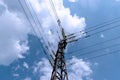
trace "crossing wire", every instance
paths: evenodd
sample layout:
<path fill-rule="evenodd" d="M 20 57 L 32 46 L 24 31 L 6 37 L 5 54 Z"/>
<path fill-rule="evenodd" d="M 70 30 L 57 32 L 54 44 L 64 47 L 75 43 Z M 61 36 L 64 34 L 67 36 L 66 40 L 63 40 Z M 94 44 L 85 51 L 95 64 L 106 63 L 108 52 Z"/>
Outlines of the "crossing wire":
<path fill-rule="evenodd" d="M 42 27 L 40 20 L 38 19 L 38 17 L 36 13 L 34 10 L 30 2 L 28 2 L 28 3 L 31 9 L 33 10 L 34 13 L 36 18 L 37 22 L 35 22 L 35 19 L 34 19 L 34 21 L 36 24 L 38 29 L 39 29 L 39 36 L 40 36 L 40 33 L 42 35 L 42 33 L 39 28 L 41 28 L 44 31 Z M 50 47 L 51 45 L 49 43 L 48 39 L 46 38 L 46 35 L 44 35 L 44 37 L 42 36 L 44 41 L 44 42 L 48 42 L 48 44 L 46 43 L 46 45 L 45 44 L 43 45 L 47 52 L 48 51 L 48 53 L 52 52 L 52 51 L 50 51 L 50 48 L 52 50 Z M 26 5 L 28 7 L 28 9 L 32 16 L 34 18 L 31 11 L 29 8 L 26 1 L 25 1 Z M 54 60 L 54 58 L 53 57 L 54 56 L 54 53 L 53 56 L 51 54 L 48 55 L 50 56 L 51 60 Z M 38 22 L 39 26 L 37 25 L 37 22 Z M 50 63 L 52 63 L 51 61 Z M 46 39 L 45 39 L 46 38 Z M 47 39 L 47 40 L 46 40 Z"/>
<path fill-rule="evenodd" d="M 46 46 L 44 46 L 47 49 L 48 53 L 52 53 L 50 55 L 51 60 L 54 60 L 54 56 L 55 56 L 54 50 L 51 48 L 51 46 L 47 38 L 46 38 L 46 35 L 44 37 L 45 37 L 45 39 L 44 40 L 46 40 L 48 42 L 48 46 L 46 45 Z M 40 26 L 40 27 L 42 29 L 43 32 L 44 30 L 38 17 L 37 14 L 33 8 L 32 4 L 28 1 L 28 3 L 33 12 L 34 12 L 35 16 L 37 18 L 37 20 Z M 47 40 L 46 39 L 47 39 Z"/>
<path fill-rule="evenodd" d="M 38 37 L 37 33 L 34 28 L 34 27 L 29 18 L 24 7 L 23 6 L 21 1 L 19 0 L 18 1 L 20 5 L 23 10 L 24 14 L 25 14 L 26 18 L 30 24 L 33 30 L 34 34 Z M 41 51 L 43 51 L 43 52 L 46 56 L 49 61 L 50 61 L 49 57 L 46 51 L 43 47 L 43 45 L 41 49 L 40 47 Z M 42 44 L 39 38 L 37 38 L 39 42 L 40 45 L 42 45 Z"/>
<path fill-rule="evenodd" d="M 26 2 L 26 0 L 24 0 L 26 6 L 28 11 L 29 11 L 30 15 L 33 19 L 33 20 L 36 25 L 38 30 L 38 34 L 41 34 L 41 32 L 37 23 L 33 15 L 32 14 L 32 13 L 29 8 Z M 39 25 L 40 25 L 40 24 L 39 23 Z M 36 31 L 36 33 L 37 33 L 37 32 Z M 39 38 L 39 35 L 38 36 Z"/>
<path fill-rule="evenodd" d="M 32 17 L 34 21 L 37 26 L 37 28 L 39 32 L 39 36 L 43 34 L 41 33 L 43 32 L 41 32 L 39 27 L 40 27 L 42 28 L 41 24 L 37 16 L 35 14 L 35 16 L 37 20 L 37 22 L 36 21 L 32 14 L 32 13 L 29 8 L 27 4 L 26 0 L 25 0 L 25 4 L 26 4 L 28 11 L 29 9 L 30 14 Z M 48 50 L 47 50 L 49 53 L 49 49 L 48 48 L 49 48 L 47 44 L 47 42 L 50 42 L 46 40 L 47 38 L 45 39 L 44 37 L 47 37 L 45 36 L 43 37 L 43 36 L 42 36 L 45 43 L 47 45 L 44 47 L 47 47 Z M 38 22 L 38 24 L 36 23 Z M 37 25 L 39 24 L 39 26 Z M 29 4 L 29 6 L 30 6 L 30 5 Z M 32 7 L 31 6 L 31 8 L 32 8 Z"/>
<path fill-rule="evenodd" d="M 24 13 L 26 18 L 30 24 L 32 28 L 35 35 L 37 36 L 37 34 L 32 23 L 31 22 L 25 10 L 25 9 L 22 4 L 20 0 L 18 0 L 18 1 L 20 5 L 23 10 L 23 14 Z"/>
<path fill-rule="evenodd" d="M 27 0 L 27 1 L 31 9 L 32 9 L 32 11 L 34 12 L 35 16 L 39 25 L 38 29 L 40 27 L 42 30 L 44 34 L 44 30 L 43 28 L 42 25 L 39 19 L 35 10 L 33 8 L 32 4 L 30 3 L 30 1 Z M 44 37 L 43 37 L 45 41 L 48 42 L 48 44 L 49 44 L 49 42 L 45 34 Z M 41 32 L 41 34 L 43 33 Z M 51 45 L 49 45 L 50 47 Z M 40 30 L 40 29 L 39 29 Z M 44 37 L 45 37 L 45 38 Z M 46 39 L 47 39 L 47 40 Z"/>

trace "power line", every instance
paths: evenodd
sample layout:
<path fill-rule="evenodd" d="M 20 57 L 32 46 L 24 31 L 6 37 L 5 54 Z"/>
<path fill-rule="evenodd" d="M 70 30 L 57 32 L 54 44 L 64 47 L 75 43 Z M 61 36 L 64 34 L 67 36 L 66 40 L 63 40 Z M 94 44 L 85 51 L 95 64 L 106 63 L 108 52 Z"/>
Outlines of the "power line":
<path fill-rule="evenodd" d="M 39 27 L 43 30 L 41 31 L 40 31 L 42 35 L 42 31 L 43 31 L 44 34 L 44 30 L 40 21 L 35 10 L 34 10 L 32 5 L 29 0 L 28 3 L 30 7 L 34 13 L 36 18 L 39 25 L 38 29 Z M 45 40 L 48 42 L 50 41 L 46 40 L 47 39 L 45 34 L 43 38 Z M 40 30 L 40 29 L 39 28 L 39 30 Z M 45 39 L 44 38 L 45 36 Z"/>
<path fill-rule="evenodd" d="M 56 18 L 59 28 L 61 32 L 63 38 L 67 37 L 63 35 L 64 31 L 63 27 L 61 23 L 61 21 L 58 16 L 57 12 L 55 8 L 55 6 L 52 0 L 49 0 L 51 5 Z"/>
<path fill-rule="evenodd" d="M 34 34 L 38 37 L 37 33 L 34 28 L 34 27 L 29 18 L 25 10 L 25 9 L 22 4 L 21 1 L 18 0 L 18 1 L 20 5 L 23 10 L 24 14 L 25 14 L 26 18 L 30 24 L 33 30 Z M 41 50 L 44 52 L 44 53 L 49 61 L 50 61 L 49 57 L 46 52 L 44 48 L 43 49 L 43 45 Z M 39 42 L 40 45 L 42 45 L 40 39 L 38 38 L 37 38 Z"/>
<path fill-rule="evenodd" d="M 22 8 L 24 13 L 26 17 L 26 18 L 30 24 L 32 28 L 35 35 L 37 36 L 37 34 L 32 23 L 31 22 L 23 6 L 20 0 L 18 0 L 19 3 Z"/>
<path fill-rule="evenodd" d="M 33 19 L 33 20 L 37 27 L 39 35 L 40 33 L 41 35 L 41 32 L 35 19 L 33 15 L 32 14 L 32 13 L 29 8 L 26 2 L 26 0 L 24 1 L 27 8 L 30 14 L 30 15 Z M 39 36 L 38 35 L 38 37 L 39 37 Z"/>
<path fill-rule="evenodd" d="M 101 32 L 103 32 L 114 28 L 114 27 L 119 27 L 120 25 L 116 25 L 117 26 L 109 27 L 110 28 L 105 29 L 95 33 L 92 33 L 93 34 L 87 35 L 87 36 L 84 36 L 84 38 L 90 37 L 91 35 L 95 35 Z M 83 33 L 83 34 L 86 34 L 95 31 L 95 30 L 99 29 L 99 28 L 97 28 L 93 30 L 90 30 Z M 78 39 L 81 39 L 82 37 L 79 38 Z M 109 25 L 106 25 L 105 27 Z M 101 27 L 100 28 L 101 28 Z"/>
<path fill-rule="evenodd" d="M 98 49 L 87 52 L 75 55 L 76 56 L 82 56 L 95 53 L 96 52 L 106 49 L 118 46 L 120 46 L 120 43 L 116 44 L 114 44 L 109 46 Z"/>
<path fill-rule="evenodd" d="M 20 0 L 17 1 L 20 3 L 20 4 L 26 17 L 29 22 L 30 23 L 33 30 L 33 31 L 38 38 L 38 35 L 34 28 L 34 27 L 29 18 L 25 10 L 25 9 L 22 4 Z M 40 43 L 41 43 L 41 42 L 40 41 Z"/>
<path fill-rule="evenodd" d="M 74 52 L 79 52 L 79 51 L 87 49 L 91 47 L 95 47 L 96 46 L 104 43 L 111 42 L 112 41 L 120 38 L 120 36 L 117 36 L 117 37 L 110 39 L 100 42 L 96 43 L 92 45 L 87 46 L 83 48 L 75 50 L 68 52 L 68 53 L 72 54 Z"/>
<path fill-rule="evenodd" d="M 52 8 L 55 15 L 56 20 L 60 19 L 59 18 L 57 12 L 55 8 L 55 6 L 52 0 L 49 0 L 50 3 Z"/>
<path fill-rule="evenodd" d="M 84 60 L 89 60 L 94 59 L 105 56 L 109 55 L 120 52 L 120 50 L 115 50 L 115 51 L 108 53 L 103 54 L 91 57 L 90 57 Z"/>
<path fill-rule="evenodd" d="M 110 30 L 114 28 L 120 27 L 120 25 L 115 25 L 117 26 L 113 26 L 103 30 L 90 34 L 83 37 L 78 38 L 78 39 L 82 39 L 90 37 L 94 35 L 97 35 L 98 33 Z M 67 53 L 72 53 L 74 51 L 71 51 Z M 78 44 L 77 43 L 77 45 L 78 45 Z M 78 48 L 78 50 L 79 50 L 79 49 Z"/>
<path fill-rule="evenodd" d="M 92 57 L 86 58 L 83 59 L 85 60 L 91 60 L 102 57 L 109 55 L 110 55 L 120 52 L 120 50 L 116 50 L 109 53 L 106 53 L 98 55 Z M 71 57 L 70 59 L 72 59 Z"/>
<path fill-rule="evenodd" d="M 87 33 L 91 32 L 95 30 L 92 30 L 88 32 L 86 31 L 87 32 L 83 32 L 83 36 L 85 33 L 85 36 L 79 37 L 76 39 L 78 40 L 90 37 L 97 34 L 101 32 L 107 31 L 120 26 L 120 25 L 115 25 L 117 26 L 113 26 L 100 31 L 90 34 Z M 77 36 L 73 36 L 71 37 L 75 37 Z M 97 27 L 96 29 L 98 29 Z M 67 39 L 69 39 L 68 37 Z M 86 34 L 87 34 L 87 35 L 86 36 Z"/>
<path fill-rule="evenodd" d="M 69 36 L 74 35 L 74 34 L 83 32 L 85 33 L 84 34 L 90 32 L 91 32 L 98 29 L 103 28 L 107 26 L 120 21 L 120 19 L 119 21 L 120 17 L 118 17 L 110 20 L 97 25 L 96 26 L 87 28 L 87 32 L 86 30 L 85 32 L 83 30 L 70 34 L 66 36 Z M 117 19 L 118 19 L 118 20 L 117 21 Z M 114 20 L 115 20 L 115 21 L 114 22 Z"/>
<path fill-rule="evenodd" d="M 118 21 L 114 21 L 110 23 L 105 24 L 99 27 L 95 28 L 91 30 L 88 30 L 86 33 L 94 31 L 107 26 L 120 21 L 120 20 L 116 20 Z"/>
<path fill-rule="evenodd" d="M 53 61 L 54 59 L 55 54 L 53 49 L 51 49 L 51 45 L 49 41 L 46 36 L 45 34 L 43 38 L 44 40 L 44 41 L 48 42 L 48 45 L 44 46 L 46 48 L 49 54 L 50 53 L 51 53 L 50 56 Z M 40 21 L 36 12 L 33 8 L 32 4 L 31 4 L 29 0 L 28 3 L 30 7 L 34 13 L 37 20 L 39 24 L 39 25 L 38 29 L 40 27 L 44 33 L 44 30 L 42 26 Z M 42 34 L 42 33 L 41 32 L 41 34 Z"/>
<path fill-rule="evenodd" d="M 39 27 L 42 29 L 43 32 L 44 32 L 44 30 L 42 26 L 41 23 L 35 10 L 33 8 L 32 4 L 30 3 L 30 1 L 27 0 L 28 4 L 30 7 L 32 9 L 33 13 L 34 13 L 35 17 L 39 25 L 39 26 L 37 26 L 38 29 L 40 33 L 39 34 L 41 33 L 42 34 L 42 32 L 40 31 Z M 44 37 L 42 35 L 44 41 L 45 41 L 46 45 L 45 47 L 48 49 L 48 52 L 51 52 L 52 53 L 52 51 L 51 51 L 52 49 L 50 47 L 51 47 L 51 45 L 50 42 L 48 40 L 45 34 Z M 32 13 L 29 8 L 29 12 L 31 12 L 32 15 Z M 26 6 L 27 6 L 27 3 Z M 35 19 L 34 20 L 35 21 Z M 37 24 L 37 23 L 36 24 Z M 59 36 L 59 35 L 58 35 Z M 59 38 L 59 37 L 58 37 Z"/>
<path fill-rule="evenodd" d="M 52 0 L 49 0 L 50 5 L 51 5 L 51 9 L 52 9 L 53 13 L 55 16 L 54 15 L 56 21 L 57 20 L 59 19 L 57 13 L 56 9 L 55 8 L 54 4 Z M 56 32 L 58 36 L 59 41 L 60 39 L 59 29 L 60 30 L 61 30 L 58 25 L 57 27 L 54 28 L 56 28 Z M 48 8 L 47 8 L 49 12 L 50 13 L 52 12 L 50 10 L 49 8 L 50 8 L 49 6 L 47 6 Z M 50 14 L 51 17 L 53 16 Z"/>
<path fill-rule="evenodd" d="M 49 52 L 47 53 L 52 53 L 50 54 L 49 55 L 52 60 L 54 60 L 54 55 L 52 51 L 50 50 L 53 50 L 49 47 L 51 46 L 47 38 L 46 39 L 46 35 L 45 34 L 43 38 L 43 35 L 42 37 L 45 43 L 44 46 L 43 44 L 44 48 Z M 28 1 L 28 4 L 33 11 L 35 15 L 36 19 L 36 20 L 34 19 L 35 24 L 36 24 L 39 31 L 39 37 L 41 33 L 42 36 L 42 33 L 39 28 L 40 28 L 44 31 L 40 22 L 40 20 L 39 20 L 37 15 L 34 9 L 33 8 L 32 4 Z M 28 9 L 32 16 L 34 18 L 31 11 L 27 5 L 27 2 L 25 0 L 26 5 L 28 8 Z M 39 27 L 37 24 L 38 21 Z M 53 66 L 52 62 L 50 62 L 52 65 Z M 37 20 L 37 22 L 35 21 Z M 46 45 L 45 46 L 45 44 L 46 44 Z M 50 61 L 50 60 L 49 59 L 49 61 Z"/>
<path fill-rule="evenodd" d="M 58 25 L 61 31 L 61 26 L 62 28 L 61 23 L 61 22 L 59 18 L 54 4 L 52 0 L 49 0 L 50 3 L 52 8 L 53 12 L 55 15 Z"/>
<path fill-rule="evenodd" d="M 33 19 L 33 20 L 37 27 L 39 34 L 38 38 L 41 34 L 42 35 L 42 34 L 42 33 L 39 28 L 40 26 L 41 28 L 41 24 L 37 16 L 35 15 L 37 20 L 37 22 L 36 22 L 36 21 L 33 15 L 32 14 L 32 13 L 27 4 L 26 0 L 25 0 L 25 4 L 30 13 L 30 14 Z M 49 41 L 45 41 L 47 40 L 43 38 L 46 36 L 43 37 L 43 35 L 42 37 L 46 45 L 47 46 L 48 46 L 47 43 Z M 38 24 L 36 23 L 39 22 L 38 23 Z M 30 6 L 30 5 L 29 4 L 29 6 Z M 38 25 L 39 24 L 39 27 Z"/>
<path fill-rule="evenodd" d="M 90 36 L 93 35 L 91 36 L 98 34 L 98 33 L 110 30 L 114 28 L 120 27 L 120 23 L 119 25 L 116 25 L 103 30 L 90 34 Z"/>

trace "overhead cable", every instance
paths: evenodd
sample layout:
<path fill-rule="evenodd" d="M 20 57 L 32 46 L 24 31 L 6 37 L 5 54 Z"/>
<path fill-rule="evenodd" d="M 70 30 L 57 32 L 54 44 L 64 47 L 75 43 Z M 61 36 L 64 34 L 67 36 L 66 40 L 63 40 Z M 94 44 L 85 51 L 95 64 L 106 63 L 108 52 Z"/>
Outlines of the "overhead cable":
<path fill-rule="evenodd" d="M 33 31 L 38 38 L 38 35 L 34 28 L 34 27 L 29 18 L 26 12 L 24 7 L 23 6 L 21 1 L 19 0 L 18 1 L 19 3 L 22 8 L 24 13 L 26 17 L 26 18 L 30 24 L 33 30 Z M 48 60 L 50 60 L 48 55 L 44 49 L 43 46 L 41 50 L 45 52 L 44 53 L 46 56 Z M 40 40 L 41 39 L 37 38 L 39 42 L 40 45 L 42 45 Z"/>
<path fill-rule="evenodd" d="M 120 39 L 120 36 L 117 36 L 117 37 L 110 39 L 100 42 L 87 46 L 80 49 L 75 50 L 68 52 L 67 53 L 71 54 L 77 52 L 78 52 L 82 50 L 88 49 L 89 48 L 94 47 L 98 45 L 110 42 L 115 40 Z"/>
<path fill-rule="evenodd" d="M 115 44 L 105 47 L 93 50 L 88 52 L 77 54 L 74 56 L 83 56 L 92 54 L 100 51 L 114 47 L 120 46 L 120 43 L 116 43 L 118 44 Z"/>
<path fill-rule="evenodd" d="M 120 50 L 115 50 L 115 51 L 108 53 L 106 53 L 98 55 L 91 57 L 84 59 L 86 60 L 90 60 L 94 59 L 105 56 L 113 54 L 120 52 Z"/>
<path fill-rule="evenodd" d="M 119 17 L 112 19 L 108 21 L 106 21 L 102 23 L 92 27 L 87 28 L 85 32 L 82 30 L 68 35 L 66 36 L 70 36 L 75 35 L 75 34 L 84 32 L 85 33 L 91 32 L 101 28 L 103 28 L 107 26 L 120 21 L 120 17 Z"/>

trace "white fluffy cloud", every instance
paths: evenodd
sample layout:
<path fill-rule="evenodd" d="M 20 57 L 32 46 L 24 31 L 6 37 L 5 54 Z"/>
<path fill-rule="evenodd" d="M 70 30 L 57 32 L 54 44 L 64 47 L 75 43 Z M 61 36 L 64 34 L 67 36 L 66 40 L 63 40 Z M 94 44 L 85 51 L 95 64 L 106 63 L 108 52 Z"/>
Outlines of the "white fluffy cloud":
<path fill-rule="evenodd" d="M 91 68 L 90 67 L 90 63 L 86 62 L 81 59 L 78 59 L 74 57 L 75 58 L 73 58 L 70 60 L 69 61 L 67 67 L 68 65 L 68 70 L 70 70 L 68 76 L 69 74 L 69 79 L 72 80 L 83 80 L 83 78 L 89 79 L 90 80 L 90 76 L 92 72 Z"/>
<path fill-rule="evenodd" d="M 50 77 L 52 70 L 52 69 L 51 65 L 50 65 L 48 60 L 44 58 L 42 58 L 42 60 L 35 64 L 33 73 L 39 73 L 40 75 L 40 80 L 49 80 L 51 76 Z"/>
<path fill-rule="evenodd" d="M 19 58 L 23 58 L 22 54 L 26 52 L 29 48 L 27 45 L 27 35 L 30 31 L 29 28 L 24 21 L 25 21 L 23 17 L 21 20 L 20 16 L 21 17 L 18 12 L 14 12 L 14 9 L 10 11 L 8 10 L 7 5 L 3 4 L 2 3 L 2 8 L 0 5 L 0 11 L 3 13 L 0 13 L 0 33 L 1 31 L 0 38 L 1 36 L 0 41 L 0 64 L 4 65 L 8 65 L 9 64 L 15 60 Z M 58 36 L 56 31 L 57 31 L 58 29 L 60 34 L 60 30 L 58 28 L 54 13 L 53 12 L 50 5 L 49 0 L 29 0 L 31 3 L 33 7 L 37 13 L 37 16 L 41 18 L 39 18 L 41 22 L 42 28 L 40 28 L 42 35 L 39 36 L 44 36 L 47 47 L 48 47 L 50 42 L 51 48 L 56 50 L 58 42 Z M 69 8 L 65 8 L 63 4 L 63 0 L 53 0 L 56 10 L 61 21 L 61 23 L 67 34 L 70 33 L 76 32 L 81 30 L 85 30 L 86 22 L 85 24 L 85 19 L 84 17 L 80 17 L 75 14 L 73 15 L 71 15 L 71 12 Z M 34 30 L 38 31 L 37 28 Z M 49 40 L 49 44 L 47 41 Z M 12 6 L 10 9 L 13 8 Z"/>
<path fill-rule="evenodd" d="M 0 65 L 8 65 L 14 61 L 15 60 L 19 58 L 23 58 L 22 54 L 26 52 L 29 48 L 27 45 L 28 41 L 27 43 L 27 34 L 28 34 L 30 30 L 29 27 L 26 26 L 24 20 L 20 19 L 20 17 L 18 17 L 17 13 L 13 12 L 10 12 L 5 4 L 1 2 L 0 7 L 1 5 L 0 9 L 0 11 L 2 7 L 2 12 L 0 16 Z"/>
<path fill-rule="evenodd" d="M 75 58 L 76 57 L 73 58 L 67 62 L 68 74 L 69 80 L 83 80 L 83 78 L 86 78 L 86 80 L 91 80 L 90 76 L 92 73 L 92 71 L 90 67 L 90 63 L 86 62 L 81 59 Z M 47 59 L 43 58 L 43 59 L 35 65 L 37 66 L 33 68 L 37 71 L 36 72 L 38 71 L 40 74 L 40 80 L 49 80 L 51 76 L 52 69 Z"/>

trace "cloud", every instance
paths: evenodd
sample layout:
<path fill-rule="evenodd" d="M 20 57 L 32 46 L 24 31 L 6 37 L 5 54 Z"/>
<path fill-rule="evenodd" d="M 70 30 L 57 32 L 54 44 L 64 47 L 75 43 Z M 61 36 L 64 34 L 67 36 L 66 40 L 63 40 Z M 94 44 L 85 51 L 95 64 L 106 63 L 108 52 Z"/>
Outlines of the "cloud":
<path fill-rule="evenodd" d="M 31 78 L 29 77 L 27 77 L 23 80 L 31 80 Z"/>
<path fill-rule="evenodd" d="M 28 49 L 29 51 L 29 47 L 26 45 L 28 44 L 27 37 L 29 36 L 27 36 L 30 31 L 29 27 L 26 25 L 24 24 L 26 24 L 24 20 L 19 17 L 18 16 L 16 12 L 10 12 L 7 7 L 7 5 L 2 2 L 1 3 L 3 4 L 0 4 L 0 10 L 2 10 L 2 12 L 0 16 L 0 65 L 8 65 L 14 61 L 15 60 L 19 58 L 25 58 L 22 55 L 24 52 L 25 54 Z"/>
<path fill-rule="evenodd" d="M 58 31 L 60 36 L 61 34 L 59 33 L 61 33 L 59 27 L 57 25 L 57 21 L 55 16 L 54 13 L 53 9 L 51 7 L 49 0 L 40 0 L 42 1 L 36 0 L 30 0 L 31 3 L 34 9 L 38 15 L 39 18 L 40 16 L 40 20 L 42 25 L 43 30 L 42 28 L 42 33 L 45 33 L 43 34 L 44 38 L 46 35 L 47 40 L 49 40 L 50 45 L 54 46 L 52 48 L 52 49 L 56 49 L 57 47 L 56 48 L 59 39 L 56 31 Z M 63 4 L 63 0 L 53 0 L 56 10 L 57 13 L 59 18 L 60 18 L 61 22 L 62 25 L 65 30 L 66 34 L 68 34 L 82 30 L 85 30 L 86 22 L 85 24 L 85 19 L 84 17 L 80 17 L 75 14 L 72 17 L 71 12 L 69 8 L 65 8 Z"/>
<path fill-rule="evenodd" d="M 77 0 L 69 0 L 69 2 L 77 2 Z"/>
<path fill-rule="evenodd" d="M 68 73 L 69 77 L 69 79 L 72 80 L 83 80 L 83 78 L 89 79 L 90 80 L 90 76 L 92 72 L 91 68 L 90 67 L 90 63 L 86 62 L 81 59 L 78 59 L 74 57 L 73 59 L 72 57 L 72 59 L 68 61 L 68 65 L 66 65 L 70 67 L 68 67 L 69 73 L 68 71 L 69 75 Z"/>
<path fill-rule="evenodd" d="M 72 60 L 67 61 L 67 68 L 69 80 L 82 80 L 86 78 L 86 80 L 91 80 L 90 76 L 92 73 L 92 71 L 90 67 L 90 63 L 86 62 L 81 59 L 75 58 L 75 57 L 71 59 Z M 49 80 L 51 76 L 52 69 L 47 59 L 44 58 L 35 65 L 37 66 L 33 68 L 38 69 L 35 71 L 38 71 L 40 75 L 40 80 Z"/>
<path fill-rule="evenodd" d="M 12 4 L 11 1 L 7 0 L 0 0 L 2 1 L 6 4 L 9 11 L 18 12 L 22 13 L 21 12 L 23 11 L 18 1 L 19 0 L 12 0 Z"/>
<path fill-rule="evenodd" d="M 0 5 L 0 15 L 2 15 L 5 9 L 5 6 Z"/>
<path fill-rule="evenodd" d="M 19 74 L 15 73 L 17 74 L 13 74 L 14 77 L 19 77 Z"/>
<path fill-rule="evenodd" d="M 20 6 L 16 5 L 18 4 L 18 2 L 14 3 L 10 3 L 8 0 L 4 0 L 4 4 L 5 2 L 4 6 L 3 4 L 0 10 L 2 12 L 0 16 L 0 27 L 1 25 L 0 29 L 1 33 L 0 36 L 2 36 L 0 42 L 0 49 L 1 53 L 0 60 L 0 65 L 8 65 L 14 61 L 15 60 L 19 58 L 25 58 L 21 55 L 24 53 L 28 50 L 29 50 L 27 38 L 29 33 L 31 33 L 29 27 L 25 22 L 25 20 L 23 16 L 21 16 L 21 14 L 23 15 L 23 10 L 22 12 Z M 42 27 L 40 28 L 41 34 L 39 37 L 43 36 L 44 38 L 43 37 L 44 42 L 43 45 L 46 44 L 49 48 L 49 50 L 54 49 L 52 50 L 57 50 L 57 46 L 59 38 L 58 37 L 57 30 L 60 36 L 61 36 L 59 27 L 57 25 L 56 19 L 50 4 L 48 1 L 48 0 L 28 0 L 30 1 L 33 7 L 36 12 L 38 17 L 40 20 Z M 66 34 L 67 34 L 83 30 L 84 32 L 86 26 L 85 19 L 84 17 L 80 17 L 75 14 L 73 15 L 71 15 L 71 12 L 69 8 L 65 8 L 63 4 L 63 0 L 53 0 L 54 4 L 62 25 L 65 30 Z M 34 27 L 38 34 L 38 32 L 37 25 L 34 26 L 36 27 Z M 34 23 L 32 18 L 29 16 L 30 20 L 31 18 L 32 23 Z M 49 45 L 49 44 L 51 45 L 50 47 Z M 29 8 L 31 9 L 30 6 Z M 6 21 L 7 19 L 7 23 Z M 7 50 L 4 50 L 5 49 Z"/>
<path fill-rule="evenodd" d="M 23 65 L 27 70 L 29 67 L 29 65 L 25 62 L 24 61 Z"/>
<path fill-rule="evenodd" d="M 49 80 L 51 76 L 50 76 L 52 71 L 52 67 L 50 65 L 48 60 L 44 58 L 42 58 L 42 60 L 35 64 L 34 69 L 33 73 L 34 72 L 35 73 L 39 73 L 40 75 L 40 80 Z"/>

